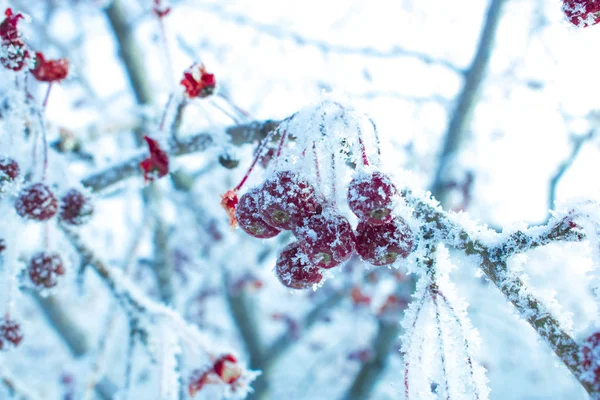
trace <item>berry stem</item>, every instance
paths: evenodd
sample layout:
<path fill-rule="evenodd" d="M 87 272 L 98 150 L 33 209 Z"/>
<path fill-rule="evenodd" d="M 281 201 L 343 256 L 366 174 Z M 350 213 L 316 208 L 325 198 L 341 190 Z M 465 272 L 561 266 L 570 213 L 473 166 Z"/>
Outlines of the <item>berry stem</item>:
<path fill-rule="evenodd" d="M 359 128 L 359 136 L 358 141 L 360 146 L 362 157 L 363 164 L 365 167 L 370 165 L 369 162 L 364 143 L 361 136 L 362 136 L 362 132 Z"/>
<path fill-rule="evenodd" d="M 166 104 L 162 114 L 160 123 L 159 128 L 159 129 L 163 133 L 166 122 L 166 119 L 172 102 L 174 97 L 175 96 L 172 92 L 169 96 Z"/>
<path fill-rule="evenodd" d="M 236 124 L 241 124 L 241 121 L 235 116 L 220 105 L 215 101 L 212 101 L 212 105 L 216 108 L 222 112 L 228 117 Z"/>
<path fill-rule="evenodd" d="M 161 39 L 166 65 L 167 72 L 168 76 L 168 80 L 171 87 L 171 91 L 175 89 L 174 76 L 174 70 L 167 36 L 166 27 L 164 21 L 164 17 L 167 16 L 160 13 L 161 12 L 156 12 L 158 20 Z M 155 0 L 155 10 L 161 9 L 160 0 Z"/>
<path fill-rule="evenodd" d="M 48 166 L 48 149 L 47 136 L 45 126 L 42 115 L 42 113 L 38 110 L 36 112 L 40 127 L 42 139 L 43 153 L 43 160 L 42 181 L 45 182 L 46 178 Z M 35 144 L 34 146 L 34 154 L 35 152 Z M 34 161 L 35 163 L 35 158 Z"/>
<path fill-rule="evenodd" d="M 47 106 L 52 87 L 53 82 L 49 82 L 45 96 L 42 106 L 43 109 L 45 110 Z"/>
<path fill-rule="evenodd" d="M 272 129 L 261 142 L 257 150 L 256 155 L 252 163 L 247 171 L 239 183 L 234 189 L 234 191 L 239 191 L 243 186 L 249 177 L 261 156 L 263 151 L 267 144 L 272 138 L 276 130 L 277 129 Z"/>
<path fill-rule="evenodd" d="M 219 92 L 218 94 L 217 92 L 217 96 L 223 99 L 231 106 L 242 116 L 246 119 L 252 119 L 252 115 L 247 111 L 237 105 L 231 101 L 232 100 L 222 93 Z"/>
<path fill-rule="evenodd" d="M 321 176 L 320 171 L 318 158 L 318 154 L 316 148 L 316 143 L 314 140 L 313 143 L 312 148 L 315 166 L 316 178 L 318 183 L 321 184 Z"/>
<path fill-rule="evenodd" d="M 336 172 L 336 161 L 335 152 L 331 152 L 331 176 L 332 198 L 332 202 L 335 207 L 336 203 L 336 199 L 337 195 L 336 190 L 336 179 L 337 181 Z"/>
<path fill-rule="evenodd" d="M 276 154 L 276 159 L 278 160 L 280 156 L 287 136 L 287 130 L 284 130 L 279 142 L 278 147 L 277 153 Z"/>
<path fill-rule="evenodd" d="M 380 139 L 378 129 L 374 121 L 371 117 L 368 117 L 368 119 L 371 124 L 373 128 L 373 132 L 375 140 L 376 145 L 377 157 L 377 163 L 380 164 L 381 162 L 381 154 Z"/>

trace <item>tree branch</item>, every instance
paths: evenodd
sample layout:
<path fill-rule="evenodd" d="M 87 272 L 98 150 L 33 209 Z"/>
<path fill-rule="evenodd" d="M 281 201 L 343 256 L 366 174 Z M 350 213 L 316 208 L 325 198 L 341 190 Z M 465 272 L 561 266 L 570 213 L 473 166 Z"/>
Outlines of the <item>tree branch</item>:
<path fill-rule="evenodd" d="M 491 56 L 496 35 L 502 13 L 502 8 L 507 0 L 492 0 L 488 10 L 481 35 L 473 61 L 466 75 L 463 88 L 458 98 L 456 106 L 449 124 L 435 174 L 431 191 L 433 195 L 444 206 L 448 192 L 443 190 L 446 178 L 445 173 L 453 158 L 460 148 L 470 121 L 471 116 L 476 104 L 477 98 L 485 77 Z"/>
<path fill-rule="evenodd" d="M 142 173 L 139 163 L 147 157 L 147 153 L 145 152 L 130 158 L 117 164 L 95 173 L 83 179 L 81 183 L 94 192 L 99 192 L 119 182 L 131 177 L 141 175 Z M 257 121 L 246 124 L 230 126 L 225 131 L 230 138 L 232 144 L 237 146 L 263 139 L 271 130 L 278 126 L 279 122 L 275 121 L 267 120 L 265 121 Z M 168 153 L 171 157 L 184 155 L 204 151 L 215 145 L 212 133 L 200 133 L 199 134 L 181 139 L 176 141 L 171 141 Z"/>

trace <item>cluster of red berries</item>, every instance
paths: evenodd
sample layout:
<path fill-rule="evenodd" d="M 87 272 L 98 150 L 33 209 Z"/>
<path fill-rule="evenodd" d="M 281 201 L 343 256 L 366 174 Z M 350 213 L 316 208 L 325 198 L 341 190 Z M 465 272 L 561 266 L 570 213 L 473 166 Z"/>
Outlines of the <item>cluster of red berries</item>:
<path fill-rule="evenodd" d="M 25 219 L 43 222 L 49 220 L 58 214 L 60 221 L 68 225 L 77 226 L 83 225 L 89 221 L 94 210 L 90 197 L 76 189 L 70 189 L 59 200 L 47 184 L 39 182 L 24 187 L 20 190 L 15 201 L 15 209 L 18 215 Z M 63 260 L 58 253 L 43 251 L 35 254 L 28 263 L 27 270 L 31 282 L 38 288 L 51 288 L 57 285 L 57 278 L 65 273 Z M 19 165 L 15 160 L 0 156 L 0 188 L 16 182 L 20 174 Z M 1 250 L 4 250 L 5 244 L 4 240 L 0 240 Z"/>
<path fill-rule="evenodd" d="M 600 332 L 596 332 L 587 338 L 581 348 L 582 358 L 582 367 L 586 374 L 587 379 L 586 380 L 593 384 L 594 390 L 600 390 Z"/>
<path fill-rule="evenodd" d="M 404 220 L 393 213 L 401 196 L 389 176 L 369 167 L 367 154 L 363 147 L 362 161 L 365 167 L 363 171 L 354 173 L 354 177 L 348 186 L 346 200 L 349 208 L 359 220 L 355 231 L 337 205 L 335 191 L 329 199 L 307 177 L 306 168 L 284 168 L 276 171 L 259 186 L 250 189 L 238 199 L 237 192 L 242 186 L 261 155 L 259 150 L 250 169 L 237 187 L 227 192 L 223 197 L 222 205 L 230 214 L 233 226 L 238 225 L 248 234 L 257 238 L 272 238 L 284 230 L 291 230 L 297 240 L 289 244 L 280 252 L 275 269 L 276 275 L 282 284 L 292 289 L 305 289 L 319 283 L 323 278 L 322 271 L 341 265 L 356 253 L 365 261 L 375 266 L 388 265 L 408 256 L 414 246 L 414 235 Z M 280 158 L 286 135 L 284 130 L 276 158 Z M 336 149 L 328 149 L 333 159 L 337 158 Z M 344 108 L 336 105 L 343 115 L 346 111 Z M 316 176 L 320 175 L 316 165 Z M 331 186 L 335 188 L 336 181 Z"/>
<path fill-rule="evenodd" d="M 20 71 L 32 65 L 31 72 L 36 79 L 43 82 L 59 82 L 67 77 L 69 69 L 68 59 L 47 60 L 42 52 L 35 52 L 35 60 L 32 56 L 33 52 L 22 39 L 22 34 L 18 28 L 18 23 L 25 17 L 20 13 L 14 13 L 10 7 L 5 10 L 5 18 L 0 24 L 0 63 L 7 69 L 15 71 Z"/>
<path fill-rule="evenodd" d="M 206 384 L 224 383 L 228 385 L 235 385 L 239 380 L 242 375 L 242 369 L 237 363 L 236 357 L 230 354 L 226 354 L 216 359 L 210 368 L 201 370 L 194 371 L 191 376 L 188 383 L 188 389 L 190 396 L 194 397 Z"/>
<path fill-rule="evenodd" d="M 192 64 L 184 73 L 184 75 L 180 83 L 185 89 L 185 93 L 188 98 L 205 98 L 213 94 L 216 89 L 216 80 L 215 75 L 207 72 L 203 64 Z"/>
<path fill-rule="evenodd" d="M 600 21 L 600 0 L 563 0 L 562 10 L 569 22 L 578 27 L 587 27 L 598 24 Z"/>
<path fill-rule="evenodd" d="M 11 347 L 15 347 L 19 345 L 23 338 L 23 334 L 20 325 L 15 321 L 9 318 L 8 315 L 3 318 L 0 318 L 0 351 L 9 349 Z"/>

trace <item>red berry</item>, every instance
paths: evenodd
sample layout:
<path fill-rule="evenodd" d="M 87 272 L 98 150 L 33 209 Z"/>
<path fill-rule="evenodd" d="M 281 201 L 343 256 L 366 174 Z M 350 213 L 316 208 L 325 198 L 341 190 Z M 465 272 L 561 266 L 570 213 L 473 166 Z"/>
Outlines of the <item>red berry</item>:
<path fill-rule="evenodd" d="M 348 260 L 354 252 L 355 244 L 354 234 L 350 224 L 346 218 L 329 210 L 323 213 L 311 216 L 305 220 L 305 224 L 294 231 L 303 253 L 307 255 L 312 263 L 317 266 L 323 268 L 332 268 Z"/>
<path fill-rule="evenodd" d="M 50 188 L 44 184 L 40 183 L 35 183 L 21 190 L 15 204 L 16 212 L 22 217 L 42 221 L 52 218 L 58 212 L 58 203 L 56 198 Z"/>
<path fill-rule="evenodd" d="M 0 318 L 0 350 L 7 349 L 11 346 L 15 347 L 19 345 L 23 338 L 23 334 L 20 325 L 15 320 L 11 320 L 8 316 L 4 318 Z"/>
<path fill-rule="evenodd" d="M 31 259 L 28 265 L 28 273 L 31 280 L 38 288 L 53 288 L 58 284 L 57 277 L 64 275 L 65 271 L 62 259 L 58 253 L 50 252 L 37 252 Z"/>
<path fill-rule="evenodd" d="M 3 191 L 6 186 L 11 183 L 15 181 L 18 177 L 20 173 L 20 169 L 18 163 L 14 160 L 10 158 L 0 156 L 0 191 Z"/>
<path fill-rule="evenodd" d="M 279 234 L 280 230 L 266 223 L 259 213 L 260 209 L 259 205 L 261 192 L 259 188 L 253 188 L 239 198 L 239 202 L 236 208 L 236 217 L 239 225 L 245 232 L 254 237 L 259 238 L 270 238 Z"/>
<path fill-rule="evenodd" d="M 67 77 L 69 69 L 69 64 L 68 60 L 63 58 L 54 60 L 46 60 L 42 52 L 35 52 L 36 57 L 35 66 L 31 71 L 32 75 L 39 81 L 46 82 L 59 82 Z"/>
<path fill-rule="evenodd" d="M 72 225 L 81 225 L 86 223 L 89 221 L 94 210 L 93 205 L 90 198 L 79 191 L 75 189 L 70 189 L 61 199 L 60 210 L 59 217 L 66 223 Z"/>
<path fill-rule="evenodd" d="M 578 27 L 588 27 L 596 24 L 600 22 L 600 1 L 596 0 L 563 0 L 562 10 L 569 22 Z"/>
<path fill-rule="evenodd" d="M 276 274 L 280 282 L 286 287 L 294 289 L 305 289 L 310 287 L 314 284 L 318 283 L 322 280 L 322 276 L 318 267 L 310 264 L 307 256 L 301 252 L 298 242 L 292 242 L 283 249 L 278 258 L 275 269 Z"/>
<path fill-rule="evenodd" d="M 365 173 L 355 176 L 349 185 L 348 190 L 348 203 L 350 208 L 353 212 L 361 221 L 365 221 L 371 224 L 381 224 L 392 220 L 392 211 L 395 199 L 398 195 L 398 191 L 388 176 L 379 172 L 375 172 L 371 174 Z"/>
<path fill-rule="evenodd" d="M 14 71 L 20 71 L 27 65 L 28 65 L 31 59 L 31 55 L 28 46 L 20 39 L 16 39 L 2 42 L 0 49 L 0 62 L 6 69 L 10 69 Z"/>
<path fill-rule="evenodd" d="M 240 367 L 237 363 L 237 359 L 231 354 L 227 354 L 217 359 L 214 364 L 213 369 L 217 376 L 224 382 L 228 384 L 232 384 L 238 380 L 242 374 L 242 371 Z"/>
<path fill-rule="evenodd" d="M 372 225 L 364 222 L 360 222 L 357 227 L 356 238 L 356 249 L 358 253 L 363 259 L 371 264 L 378 266 L 390 264 L 394 262 L 399 258 L 405 258 L 409 255 L 413 248 L 414 240 L 413 234 L 408 226 L 401 218 L 398 217 L 389 222 L 379 225 Z"/>
<path fill-rule="evenodd" d="M 19 38 L 21 34 L 18 29 L 18 21 L 25 18 L 21 13 L 14 13 L 10 7 L 5 10 L 5 18 L 0 24 L 0 38 L 3 40 L 13 40 Z"/>
<path fill-rule="evenodd" d="M 270 225 L 280 229 L 291 229 L 295 226 L 300 225 L 304 219 L 318 213 L 319 209 L 321 208 L 320 201 L 313 186 L 308 182 L 300 177 L 296 173 L 289 171 L 277 172 L 272 178 L 266 180 L 261 187 L 262 195 L 261 215 L 266 222 Z"/>

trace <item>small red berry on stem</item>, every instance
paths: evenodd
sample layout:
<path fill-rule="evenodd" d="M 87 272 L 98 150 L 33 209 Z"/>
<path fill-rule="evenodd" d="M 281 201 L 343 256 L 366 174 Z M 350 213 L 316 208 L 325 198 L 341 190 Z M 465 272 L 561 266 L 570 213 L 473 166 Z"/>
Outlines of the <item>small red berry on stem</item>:
<path fill-rule="evenodd" d="M 332 268 L 348 260 L 354 252 L 355 244 L 355 240 L 351 225 L 346 218 L 336 213 L 331 210 L 327 210 L 321 214 L 314 215 L 306 219 L 304 224 L 300 227 L 295 229 L 295 234 L 302 250 L 309 258 L 312 263 L 317 266 L 323 268 Z"/>
<path fill-rule="evenodd" d="M 4 350 L 10 347 L 14 347 L 18 346 L 21 342 L 23 338 L 23 334 L 19 323 L 11 319 L 7 314 L 4 318 L 0 318 L 0 350 Z"/>
<path fill-rule="evenodd" d="M 318 267 L 310 264 L 307 256 L 301 252 L 298 242 L 292 242 L 283 249 L 278 258 L 275 269 L 276 274 L 280 282 L 286 287 L 294 289 L 307 289 L 318 283 L 322 280 L 322 276 Z"/>
<path fill-rule="evenodd" d="M 167 16 L 171 11 L 171 7 L 165 7 L 161 4 L 161 0 L 154 0 L 153 13 L 159 18 L 163 18 Z"/>
<path fill-rule="evenodd" d="M 260 202 L 261 192 L 259 188 L 253 188 L 240 197 L 239 202 L 235 210 L 235 216 L 239 225 L 245 232 L 254 237 L 259 238 L 270 238 L 275 236 L 280 233 L 280 230 L 268 224 L 260 215 Z"/>
<path fill-rule="evenodd" d="M 406 258 L 412 251 L 414 244 L 414 237 L 409 227 L 401 218 L 397 217 L 391 221 L 380 225 L 372 225 L 363 221 L 359 222 L 356 232 L 356 248 L 357 252 L 363 259 L 371 264 L 378 266 L 391 264 L 399 258 Z"/>
<path fill-rule="evenodd" d="M 315 189 L 310 183 L 291 171 L 279 171 L 272 177 L 264 182 L 261 188 L 262 194 L 262 198 L 261 215 L 268 224 L 277 228 L 289 230 L 296 226 L 301 225 L 304 219 L 318 213 L 322 206 L 322 200 L 318 197 Z"/>
<path fill-rule="evenodd" d="M 19 13 L 14 13 L 10 7 L 5 10 L 5 18 L 0 24 L 0 38 L 4 41 L 9 41 L 14 40 L 20 38 L 21 34 L 18 29 L 18 24 L 19 20 L 24 19 L 23 14 Z"/>
<path fill-rule="evenodd" d="M 381 224 L 391 220 L 394 203 L 398 195 L 398 191 L 388 176 L 377 171 L 372 173 L 358 174 L 350 183 L 348 189 L 348 204 L 353 213 L 362 221 L 372 224 Z"/>
<path fill-rule="evenodd" d="M 216 88 L 216 80 L 214 75 L 207 72 L 203 64 L 193 64 L 184 72 L 184 76 L 180 83 L 185 89 L 185 93 L 188 98 L 205 98 L 213 94 Z"/>
<path fill-rule="evenodd" d="M 234 383 L 241 377 L 242 371 L 240 367 L 237 363 L 237 359 L 231 354 L 227 354 L 218 358 L 214 363 L 213 370 L 220 379 L 225 383 L 230 384 Z"/>
<path fill-rule="evenodd" d="M 61 220 L 68 224 L 77 226 L 82 225 L 88 222 L 93 214 L 94 208 L 90 198 L 79 191 L 75 189 L 71 189 L 61 198 L 60 211 L 59 215 Z"/>
<path fill-rule="evenodd" d="M 64 58 L 53 60 L 46 60 L 42 52 L 36 52 L 35 67 L 31 71 L 32 74 L 38 81 L 51 83 L 54 82 L 59 82 L 68 76 L 69 68 L 69 64 L 68 60 Z"/>
<path fill-rule="evenodd" d="M 4 190 L 5 187 L 16 180 L 20 174 L 20 169 L 18 163 L 13 159 L 0 156 L 0 192 Z"/>
<path fill-rule="evenodd" d="M 44 221 L 53 217 L 58 212 L 58 201 L 49 187 L 42 183 L 36 183 L 22 189 L 15 203 L 17 214 L 24 218 L 40 221 Z"/>
<path fill-rule="evenodd" d="M 237 227 L 238 223 L 236 216 L 236 208 L 239 202 L 239 198 L 238 198 L 236 189 L 231 189 L 221 196 L 222 199 L 220 204 L 224 208 L 228 215 L 230 219 L 230 226 L 233 230 Z"/>
<path fill-rule="evenodd" d="M 27 271 L 31 281 L 39 288 L 54 288 L 58 283 L 58 277 L 64 275 L 65 271 L 64 265 L 62 259 L 58 253 L 52 252 L 39 252 L 34 254 L 28 265 Z"/>
<path fill-rule="evenodd" d="M 157 178 L 161 178 L 169 173 L 169 159 L 167 153 L 160 148 L 159 142 L 147 136 L 144 136 L 148 146 L 150 154 L 150 157 L 143 160 L 140 164 L 140 166 L 144 174 L 144 179 L 147 183 L 153 181 Z"/>

